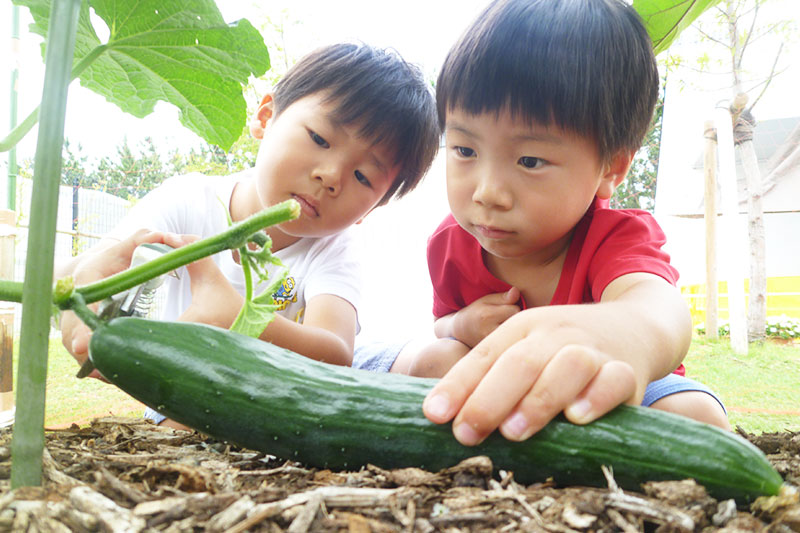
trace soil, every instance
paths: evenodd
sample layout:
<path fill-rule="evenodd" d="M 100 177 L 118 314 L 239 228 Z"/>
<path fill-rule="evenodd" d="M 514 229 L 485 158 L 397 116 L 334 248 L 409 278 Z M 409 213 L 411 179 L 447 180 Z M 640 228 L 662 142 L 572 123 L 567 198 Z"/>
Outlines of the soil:
<path fill-rule="evenodd" d="M 44 485 L 9 490 L 11 429 L 0 430 L 0 532 L 227 532 L 331 531 L 366 532 L 459 532 L 488 531 L 581 532 L 587 531 L 610 532 L 758 531 L 775 532 L 800 531 L 800 506 L 797 493 L 789 491 L 783 497 L 761 498 L 748 508 L 737 508 L 733 501 L 716 501 L 692 480 L 644 483 L 640 492 L 620 491 L 609 472 L 607 488 L 556 487 L 547 482 L 526 486 L 516 483 L 511 472 L 494 472 L 489 459 L 479 456 L 437 473 L 412 468 L 387 471 L 371 466 L 350 473 L 309 468 L 192 433 L 162 428 L 139 419 L 106 418 L 94 420 L 90 425 L 46 432 L 46 450 L 43 461 Z M 739 432 L 761 449 L 788 483 L 800 486 L 800 433 L 789 432 L 751 435 Z"/>

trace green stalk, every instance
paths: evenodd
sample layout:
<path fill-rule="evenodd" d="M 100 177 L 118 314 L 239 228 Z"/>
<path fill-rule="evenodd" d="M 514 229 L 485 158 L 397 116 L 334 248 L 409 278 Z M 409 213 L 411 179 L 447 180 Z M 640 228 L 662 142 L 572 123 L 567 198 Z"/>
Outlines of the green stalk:
<path fill-rule="evenodd" d="M 33 127 L 38 122 L 39 116 L 39 107 L 37 107 L 3 139 L 0 142 L 0 152 L 5 152 L 16 146 Z"/>
<path fill-rule="evenodd" d="M 192 262 L 227 249 L 241 248 L 242 239 L 264 246 L 267 237 L 259 230 L 297 217 L 299 213 L 297 204 L 293 199 L 270 207 L 262 211 L 218 234 L 177 249 L 145 263 L 100 281 L 74 289 L 71 285 L 56 289 L 53 295 L 53 303 L 62 309 L 73 309 L 75 296 L 80 295 L 82 301 L 92 303 L 113 295 Z M 0 301 L 22 302 L 23 294 L 23 283 L 9 280 L 0 280 Z"/>
<path fill-rule="evenodd" d="M 35 159 L 31 220 L 29 230 L 25 277 L 22 299 L 23 304 L 17 386 L 16 411 L 12 447 L 11 487 L 41 485 L 44 441 L 45 388 L 52 299 L 52 282 L 59 181 L 61 170 L 66 104 L 81 0 L 55 0 L 52 4 L 46 53 L 44 89 L 41 104 L 41 117 Z"/>
<path fill-rule="evenodd" d="M 0 280 L 0 300 L 5 301 L 9 301 L 18 303 L 22 303 L 23 287 L 23 283 L 9 280 Z"/>
<path fill-rule="evenodd" d="M 87 306 L 81 295 L 76 295 L 72 301 L 73 305 L 71 309 L 82 321 L 86 325 L 93 331 L 99 328 L 103 323 L 99 317 L 90 309 Z"/>
<path fill-rule="evenodd" d="M 218 234 L 176 249 L 150 261 L 94 283 L 76 288 L 74 293 L 79 294 L 87 304 L 96 302 L 140 284 L 192 262 L 225 250 L 243 247 L 254 234 L 267 227 L 295 218 L 299 215 L 299 206 L 295 200 L 288 200 L 275 205 L 231 226 L 226 230 Z M 68 293 L 64 298 L 54 302 L 63 309 L 72 307 Z"/>

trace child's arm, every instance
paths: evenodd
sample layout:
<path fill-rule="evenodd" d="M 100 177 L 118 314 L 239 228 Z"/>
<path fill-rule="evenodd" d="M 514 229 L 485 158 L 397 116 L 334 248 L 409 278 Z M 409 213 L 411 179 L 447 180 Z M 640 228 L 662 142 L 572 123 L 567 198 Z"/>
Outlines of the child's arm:
<path fill-rule="evenodd" d="M 306 302 L 302 325 L 277 314 L 259 338 L 311 358 L 329 363 L 349 366 L 352 362 L 357 317 L 354 307 L 344 299 L 334 295 L 321 294 Z M 244 298 L 233 288 L 214 262 L 209 259 L 204 259 L 186 266 L 191 278 L 192 304 L 180 317 L 181 321 L 198 322 L 229 328 L 235 319 L 244 302 Z"/>
<path fill-rule="evenodd" d="M 502 293 L 489 294 L 478 299 L 458 311 L 438 318 L 434 324 L 434 332 L 437 338 L 453 337 L 468 346 L 473 347 L 510 317 L 519 312 L 520 308 L 517 304 L 520 298 L 519 289 L 513 287 L 509 290 Z"/>
<path fill-rule="evenodd" d="M 510 440 L 524 440 L 539 430 L 562 410 L 573 423 L 588 423 L 622 403 L 639 404 L 648 383 L 669 373 L 678 366 L 687 352 L 691 337 L 691 322 L 687 307 L 677 289 L 658 276 L 644 273 L 623 275 L 608 285 L 599 303 L 563 306 L 538 307 L 519 312 L 501 325 L 458 362 L 427 396 L 423 408 L 427 417 L 438 424 L 453 420 L 453 433 L 465 445 L 476 445 L 497 428 Z"/>

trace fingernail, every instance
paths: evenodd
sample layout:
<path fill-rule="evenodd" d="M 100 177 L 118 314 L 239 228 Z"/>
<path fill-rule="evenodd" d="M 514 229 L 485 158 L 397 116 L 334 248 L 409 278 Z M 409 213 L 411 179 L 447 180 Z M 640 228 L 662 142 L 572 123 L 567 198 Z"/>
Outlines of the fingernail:
<path fill-rule="evenodd" d="M 592 407 L 590 402 L 586 399 L 582 399 L 575 402 L 568 407 L 566 414 L 572 421 L 581 422 L 587 419 Z"/>
<path fill-rule="evenodd" d="M 481 437 L 468 423 L 461 423 L 453 427 L 453 432 L 458 441 L 465 445 L 470 446 L 480 443 Z"/>
<path fill-rule="evenodd" d="M 435 418 L 439 418 L 443 419 L 447 417 L 450 407 L 449 397 L 443 393 L 438 393 L 426 399 L 424 407 L 427 414 Z"/>
<path fill-rule="evenodd" d="M 523 414 L 516 412 L 503 423 L 502 428 L 503 434 L 512 439 L 522 439 L 529 429 L 530 425 L 527 419 Z"/>

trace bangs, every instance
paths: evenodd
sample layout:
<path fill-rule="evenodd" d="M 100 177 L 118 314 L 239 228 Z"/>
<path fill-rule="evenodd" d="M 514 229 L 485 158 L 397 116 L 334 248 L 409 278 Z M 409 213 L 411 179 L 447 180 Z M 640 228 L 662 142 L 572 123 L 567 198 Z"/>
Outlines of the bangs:
<path fill-rule="evenodd" d="M 490 5 L 464 34 L 448 55 L 437 82 L 437 108 L 439 123 L 443 129 L 447 111 L 457 108 L 471 114 L 508 112 L 514 119 L 545 125 L 552 125 L 593 139 L 604 159 L 622 147 L 637 149 L 647 128 L 657 96 L 658 76 L 649 38 L 634 13 L 608 7 L 610 3 L 598 0 L 501 0 Z"/>

